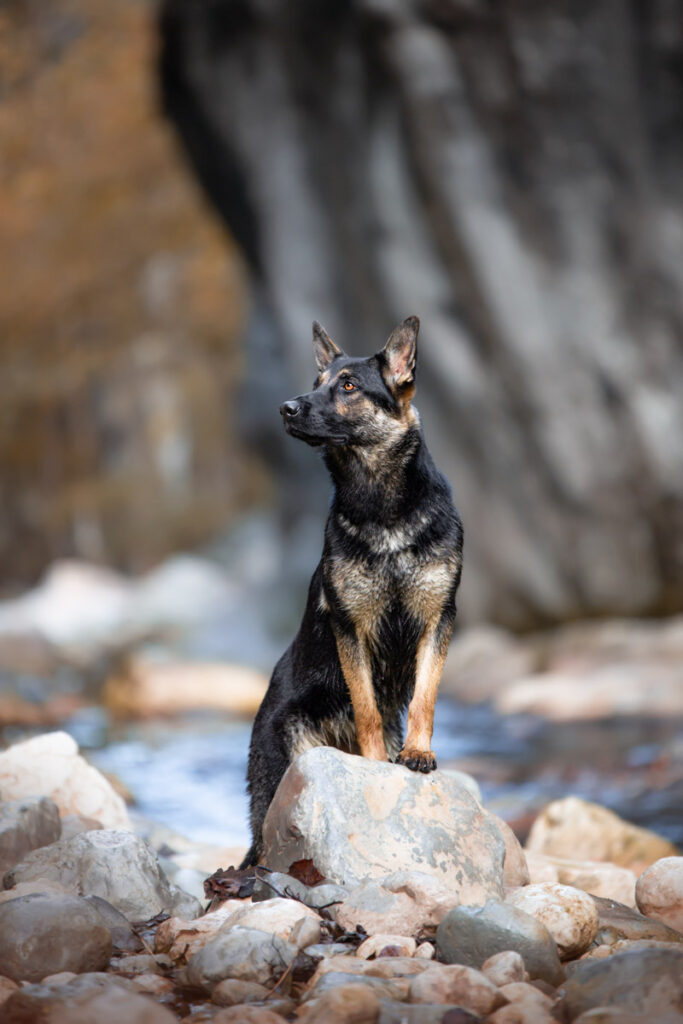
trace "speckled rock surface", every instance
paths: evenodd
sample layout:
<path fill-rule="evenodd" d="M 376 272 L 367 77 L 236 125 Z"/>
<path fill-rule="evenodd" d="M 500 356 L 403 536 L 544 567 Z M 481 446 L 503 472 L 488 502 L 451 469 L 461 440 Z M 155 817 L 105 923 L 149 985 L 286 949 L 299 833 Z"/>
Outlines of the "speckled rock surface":
<path fill-rule="evenodd" d="M 672 857 L 659 859 L 641 875 L 636 886 L 636 897 L 638 906 L 642 913 L 663 923 L 683 934 L 683 857 Z"/>
<path fill-rule="evenodd" d="M 437 771 L 426 775 L 384 762 L 377 762 L 321 747 L 306 752 L 291 765 L 282 781 L 266 817 L 264 828 L 264 862 L 276 870 L 286 870 L 295 859 L 311 859 L 326 878 L 343 885 L 357 885 L 363 879 L 380 877 L 396 870 L 417 870 L 434 876 L 452 891 L 454 902 L 483 903 L 490 897 L 502 897 L 505 844 L 495 816 L 484 810 L 465 787 L 456 779 Z"/>
<path fill-rule="evenodd" d="M 560 957 L 566 959 L 580 955 L 588 948 L 597 933 L 599 917 L 597 909 L 591 896 L 578 889 L 558 884 L 538 883 L 518 889 L 507 896 L 506 903 L 525 911 L 546 927 L 556 941 Z"/>

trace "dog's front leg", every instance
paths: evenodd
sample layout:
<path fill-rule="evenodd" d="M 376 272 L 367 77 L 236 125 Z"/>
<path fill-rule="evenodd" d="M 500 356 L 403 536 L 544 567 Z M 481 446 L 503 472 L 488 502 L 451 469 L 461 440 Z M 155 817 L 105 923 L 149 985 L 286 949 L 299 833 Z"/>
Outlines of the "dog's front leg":
<path fill-rule="evenodd" d="M 418 646 L 416 658 L 416 674 L 414 694 L 409 706 L 405 744 L 396 759 L 397 763 L 403 764 L 412 770 L 427 773 L 437 768 L 435 755 L 431 750 L 435 701 L 448 646 L 443 637 L 438 639 L 434 631 L 427 631 L 423 635 Z"/>
<path fill-rule="evenodd" d="M 342 670 L 351 698 L 359 747 L 362 755 L 375 760 L 387 760 L 382 721 L 375 699 L 370 661 L 366 646 L 360 639 L 346 635 L 336 635 L 338 653 Z"/>

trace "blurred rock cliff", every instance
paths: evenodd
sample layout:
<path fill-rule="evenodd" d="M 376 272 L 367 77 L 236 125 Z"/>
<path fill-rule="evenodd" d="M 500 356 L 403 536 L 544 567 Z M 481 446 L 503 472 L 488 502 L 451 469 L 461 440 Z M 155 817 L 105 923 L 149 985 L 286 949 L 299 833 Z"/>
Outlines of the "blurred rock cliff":
<path fill-rule="evenodd" d="M 265 395 L 264 369 L 274 366 L 298 393 L 311 386 L 310 320 L 317 317 L 352 355 L 377 350 L 396 321 L 417 312 L 423 320 L 418 398 L 431 448 L 451 480 L 466 525 L 466 568 L 459 601 L 466 620 L 483 618 L 522 628 L 581 615 L 666 613 L 682 606 L 683 583 L 683 8 L 670 0 L 586 3 L 467 0 L 272 0 L 165 0 L 161 8 L 163 92 L 167 111 L 178 128 L 199 179 L 245 253 L 256 285 L 257 307 L 247 344 Z M 310 500 L 308 479 L 281 460 L 302 507 Z M 280 428 L 272 417 L 262 423 L 265 435 Z"/>

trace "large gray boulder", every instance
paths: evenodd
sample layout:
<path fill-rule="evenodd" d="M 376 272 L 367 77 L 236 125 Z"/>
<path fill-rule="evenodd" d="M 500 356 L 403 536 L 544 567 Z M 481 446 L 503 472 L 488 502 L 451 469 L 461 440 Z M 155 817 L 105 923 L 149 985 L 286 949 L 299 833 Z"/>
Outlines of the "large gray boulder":
<path fill-rule="evenodd" d="M 328 880 L 347 886 L 355 886 L 365 879 L 382 877 L 397 871 L 416 871 L 433 876 L 453 893 L 453 903 L 484 904 L 489 898 L 502 898 L 506 845 L 495 816 L 485 810 L 460 781 L 439 770 L 426 776 L 396 765 L 345 754 L 335 748 L 319 747 L 305 752 L 289 767 L 273 799 L 264 823 L 264 862 L 272 869 L 286 871 L 293 861 L 309 858 Z"/>
<path fill-rule="evenodd" d="M 77 973 L 106 969 L 112 953 L 112 937 L 98 911 L 84 898 L 66 893 L 37 893 L 0 903 L 0 973 L 16 981 L 36 982 L 49 975 L 65 971 Z"/>
<path fill-rule="evenodd" d="M 52 800 L 46 797 L 34 797 L 0 803 L 0 875 L 20 861 L 27 853 L 58 840 L 61 834 L 61 822 L 58 808 Z"/>
<path fill-rule="evenodd" d="M 4 887 L 8 889 L 19 883 L 42 879 L 55 882 L 82 896 L 100 896 L 130 920 L 145 920 L 163 911 L 185 917 L 195 918 L 201 911 L 200 902 L 170 883 L 161 869 L 156 854 L 142 838 L 128 831 L 100 830 L 80 834 L 31 853 L 4 876 Z"/>

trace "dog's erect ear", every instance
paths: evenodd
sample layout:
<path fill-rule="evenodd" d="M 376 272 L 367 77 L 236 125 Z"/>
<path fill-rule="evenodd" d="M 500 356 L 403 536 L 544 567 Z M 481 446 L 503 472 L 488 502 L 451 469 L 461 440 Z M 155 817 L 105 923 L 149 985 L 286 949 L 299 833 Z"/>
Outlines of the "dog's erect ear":
<path fill-rule="evenodd" d="M 391 389 L 396 387 L 401 388 L 414 383 L 414 378 L 417 355 L 417 337 L 420 323 L 418 316 L 410 316 L 395 328 L 380 354 L 382 369 L 382 374 L 387 385 Z"/>
<path fill-rule="evenodd" d="M 312 326 L 314 354 L 317 366 L 320 372 L 326 369 L 335 358 L 344 354 L 317 321 L 314 321 Z"/>

